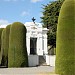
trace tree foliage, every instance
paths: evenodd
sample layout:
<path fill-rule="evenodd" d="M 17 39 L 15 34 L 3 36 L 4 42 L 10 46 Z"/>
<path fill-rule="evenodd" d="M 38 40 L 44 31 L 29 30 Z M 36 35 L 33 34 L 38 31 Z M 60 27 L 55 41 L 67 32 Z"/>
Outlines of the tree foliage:
<path fill-rule="evenodd" d="M 59 1 L 52 2 L 46 5 L 43 5 L 43 13 L 42 11 L 43 15 L 41 18 L 43 20 L 41 22 L 43 23 L 43 27 L 47 27 L 49 29 L 48 34 L 48 45 L 52 45 L 52 48 L 56 46 L 56 36 L 57 26 L 59 14 L 60 9 L 62 4 L 64 0 L 57 0 Z"/>

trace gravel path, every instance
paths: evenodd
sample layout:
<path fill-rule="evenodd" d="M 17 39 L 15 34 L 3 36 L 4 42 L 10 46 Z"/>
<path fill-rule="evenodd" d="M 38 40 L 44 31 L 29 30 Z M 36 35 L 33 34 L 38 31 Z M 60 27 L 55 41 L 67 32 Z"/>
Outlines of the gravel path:
<path fill-rule="evenodd" d="M 38 67 L 34 67 L 22 68 L 0 68 L 0 75 L 37 75 L 41 75 L 45 73 L 54 72 L 54 67 L 46 66 L 40 66 Z M 42 74 L 40 74 L 40 73 L 41 73 Z"/>

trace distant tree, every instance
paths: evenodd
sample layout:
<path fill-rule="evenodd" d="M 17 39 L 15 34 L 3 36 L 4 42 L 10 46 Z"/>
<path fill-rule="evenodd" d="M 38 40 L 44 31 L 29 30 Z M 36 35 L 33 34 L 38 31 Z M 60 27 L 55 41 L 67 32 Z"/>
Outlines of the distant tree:
<path fill-rule="evenodd" d="M 50 4 L 44 5 L 43 6 L 43 13 L 42 11 L 43 15 L 41 18 L 43 20 L 41 22 L 43 23 L 43 27 L 47 27 L 49 29 L 48 34 L 48 45 L 51 45 L 51 49 L 52 48 L 56 47 L 56 36 L 57 26 L 59 14 L 60 9 L 62 4 L 64 0 L 58 0 L 56 1 L 48 3 Z"/>

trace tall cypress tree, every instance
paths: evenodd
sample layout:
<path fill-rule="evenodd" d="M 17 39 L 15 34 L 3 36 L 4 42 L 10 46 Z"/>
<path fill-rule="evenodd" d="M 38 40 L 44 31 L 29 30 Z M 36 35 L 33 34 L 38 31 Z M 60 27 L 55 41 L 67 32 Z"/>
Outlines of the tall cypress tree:
<path fill-rule="evenodd" d="M 19 22 L 16 22 L 12 24 L 10 30 L 9 42 L 9 46 L 8 57 L 8 67 L 24 67 L 28 66 L 28 59 L 26 47 L 26 27 L 24 26 L 25 25 Z"/>
<path fill-rule="evenodd" d="M 1 38 L 2 32 L 4 28 L 0 28 L 0 64 L 1 66 L 1 61 L 2 57 L 1 52 Z"/>
<path fill-rule="evenodd" d="M 75 75 L 75 0 L 65 0 L 61 8 L 58 21 L 57 31 L 57 35 L 56 48 L 56 67 L 55 70 L 56 68 L 56 73 L 63 75 Z"/>
<path fill-rule="evenodd" d="M 9 40 L 10 28 L 11 25 L 9 25 L 3 30 L 2 34 L 1 38 L 2 36 L 1 41 L 1 54 L 2 56 L 1 65 L 4 66 L 8 67 L 8 54 L 9 44 Z"/>

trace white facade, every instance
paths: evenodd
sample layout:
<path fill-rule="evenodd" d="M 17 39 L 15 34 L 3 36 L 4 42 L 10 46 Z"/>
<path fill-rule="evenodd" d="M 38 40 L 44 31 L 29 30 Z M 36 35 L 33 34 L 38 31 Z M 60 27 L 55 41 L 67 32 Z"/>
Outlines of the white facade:
<path fill-rule="evenodd" d="M 48 54 L 47 47 L 47 33 L 48 29 L 47 28 L 43 28 L 41 24 L 39 23 L 30 22 L 26 22 L 25 25 L 27 30 L 26 37 L 27 41 L 26 39 L 27 47 L 28 56 L 29 66 L 35 66 L 40 65 L 40 61 L 39 63 L 40 59 L 39 61 L 39 56 L 42 56 L 43 57 L 47 55 Z M 46 59 L 45 59 L 45 62 L 49 61 Z M 46 63 L 46 64 L 47 64 L 48 63 Z"/>
<path fill-rule="evenodd" d="M 37 40 L 35 41 L 37 42 L 31 43 L 31 44 L 35 44 L 36 43 L 36 54 L 39 55 L 48 54 L 47 47 L 47 33 L 48 29 L 46 28 L 42 28 L 42 25 L 39 23 L 30 22 L 26 22 L 25 25 L 27 29 L 27 33 L 26 36 L 27 42 L 26 40 L 27 44 L 27 49 L 28 55 L 31 55 L 30 50 L 31 50 L 30 46 L 31 48 L 30 42 L 30 41 L 32 38 Z"/>

